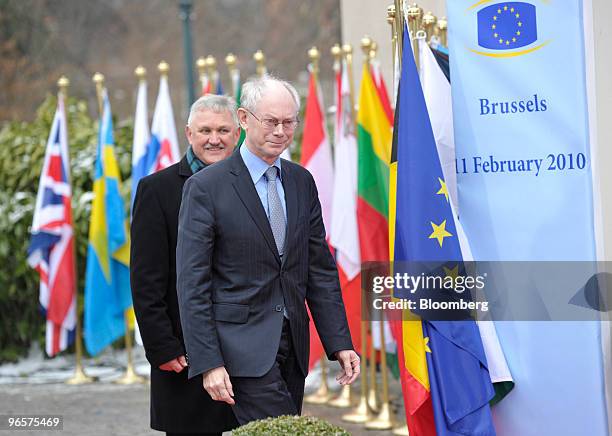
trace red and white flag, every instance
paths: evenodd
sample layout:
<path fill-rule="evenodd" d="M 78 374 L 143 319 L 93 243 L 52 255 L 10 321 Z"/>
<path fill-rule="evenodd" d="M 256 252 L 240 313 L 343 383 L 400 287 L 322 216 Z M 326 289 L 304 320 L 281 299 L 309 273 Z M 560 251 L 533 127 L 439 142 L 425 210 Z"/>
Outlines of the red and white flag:
<path fill-rule="evenodd" d="M 53 356 L 68 347 L 74 339 L 76 324 L 76 278 L 73 229 L 71 206 L 71 190 L 66 118 L 63 99 L 60 95 L 46 148 L 32 224 L 30 245 L 28 249 L 28 263 L 37 270 L 40 276 L 40 285 L 39 300 L 46 317 L 46 354 Z"/>
<path fill-rule="evenodd" d="M 330 228 L 331 223 L 332 203 L 333 168 L 331 148 L 325 124 L 325 114 L 319 87 L 314 73 L 310 71 L 309 87 L 305 110 L 304 131 L 300 164 L 310 171 L 316 184 L 321 205 L 323 221 L 327 232 Z M 317 333 L 311 322 L 310 329 L 310 352 L 309 367 L 311 367 L 319 360 L 323 353 L 323 348 Z"/>
<path fill-rule="evenodd" d="M 163 75 L 160 78 L 159 92 L 156 102 L 151 130 L 151 136 L 152 148 L 158 151 L 156 162 L 153 172 L 163 169 L 177 162 L 180 158 L 177 134 L 169 91 L 168 81 L 167 76 Z"/>
<path fill-rule="evenodd" d="M 331 220 L 333 175 L 333 168 L 331 148 L 325 123 L 325 114 L 319 86 L 316 80 L 316 76 L 311 71 L 309 82 L 309 87 L 305 110 L 304 129 L 300 164 L 310 171 L 316 184 L 321 205 L 323 220 L 326 230 L 330 229 Z"/>
<path fill-rule="evenodd" d="M 355 125 L 352 111 L 350 89 L 345 61 L 341 69 L 337 68 L 335 83 L 335 102 L 336 108 L 334 146 L 334 163 L 333 206 L 331 224 L 329 231 L 330 244 L 335 248 L 336 258 L 340 280 L 349 326 L 355 347 L 359 348 L 361 344 L 360 338 L 361 334 L 360 324 L 361 316 L 361 280 L 360 273 L 361 265 L 357 210 L 358 147 L 356 138 Z"/>

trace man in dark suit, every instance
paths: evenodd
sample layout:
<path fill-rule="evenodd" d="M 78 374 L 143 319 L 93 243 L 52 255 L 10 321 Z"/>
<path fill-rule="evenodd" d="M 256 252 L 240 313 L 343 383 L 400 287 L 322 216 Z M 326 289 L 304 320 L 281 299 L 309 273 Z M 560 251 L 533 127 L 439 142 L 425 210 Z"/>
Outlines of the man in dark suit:
<path fill-rule="evenodd" d="M 188 380 L 186 367 L 187 362 L 180 321 L 176 289 L 175 261 L 179 211 L 183 186 L 188 178 L 206 166 L 224 159 L 231 155 L 239 136 L 236 106 L 232 99 L 222 96 L 206 95 L 193 104 L 185 131 L 190 146 L 182 160 L 176 164 L 144 178 L 139 182 L 134 204 L 131 232 L 131 285 L 135 310 L 147 357 L 151 365 L 151 428 L 174 434 L 219 434 L 236 426 L 235 418 L 229 406 L 212 400 L 207 392 L 203 390 L 201 377 Z"/>
<path fill-rule="evenodd" d="M 189 377 L 203 376 L 203 385 L 213 399 L 231 404 L 240 424 L 266 417 L 300 413 L 309 354 L 309 321 L 305 301 L 309 307 L 327 355 L 341 364 L 341 372 L 336 379 L 342 384 L 352 383 L 359 373 L 359 358 L 353 349 L 340 290 L 336 266 L 327 245 L 316 186 L 310 173 L 300 166 L 278 157 L 291 143 L 298 120 L 299 99 L 296 90 L 289 83 L 265 76 L 248 82 L 243 85 L 241 107 L 238 111 L 241 126 L 246 132 L 246 139 L 239 152 L 195 175 L 186 182 L 179 217 L 179 234 L 177 246 L 177 288 L 185 343 L 190 362 Z"/>

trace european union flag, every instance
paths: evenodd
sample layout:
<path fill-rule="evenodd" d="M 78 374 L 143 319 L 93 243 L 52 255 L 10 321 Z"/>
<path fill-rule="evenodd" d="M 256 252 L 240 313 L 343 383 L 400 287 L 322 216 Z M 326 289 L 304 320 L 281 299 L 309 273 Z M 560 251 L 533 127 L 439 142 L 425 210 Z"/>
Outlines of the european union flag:
<path fill-rule="evenodd" d="M 532 4 L 521 2 L 512 2 L 508 3 L 500 3 L 489 6 L 479 11 L 477 15 L 478 29 L 478 45 L 484 48 L 498 50 L 509 50 L 518 48 L 529 45 L 537 40 L 536 6 Z"/>
<path fill-rule="evenodd" d="M 463 257 L 455 220 L 425 100 L 411 46 L 411 42 L 405 28 L 400 89 L 398 97 L 399 115 L 396 126 L 397 148 L 397 176 L 394 260 L 413 262 L 447 262 L 462 263 Z M 422 320 L 422 327 L 436 436 L 476 435 L 495 436 L 489 401 L 495 396 L 478 327 L 474 321 L 432 321 Z"/>

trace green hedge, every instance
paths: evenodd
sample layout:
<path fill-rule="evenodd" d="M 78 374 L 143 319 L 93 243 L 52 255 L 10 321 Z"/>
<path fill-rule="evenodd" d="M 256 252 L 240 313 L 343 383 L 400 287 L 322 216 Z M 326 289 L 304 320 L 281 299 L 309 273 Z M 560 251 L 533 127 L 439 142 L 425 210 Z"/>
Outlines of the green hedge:
<path fill-rule="evenodd" d="M 268 418 L 251 422 L 232 431 L 232 436 L 283 436 L 287 435 L 300 436 L 350 436 L 347 431 L 326 421 L 313 417 L 282 416 L 275 418 Z"/>
<path fill-rule="evenodd" d="M 30 123 L 20 122 L 7 123 L 0 131 L 0 314 L 0 362 L 16 360 L 26 352 L 34 339 L 44 344 L 44 320 L 41 315 L 38 301 L 39 285 L 38 274 L 28 266 L 26 259 L 30 236 L 29 232 L 47 140 L 56 107 L 56 97 L 49 95 L 39 108 L 34 121 Z M 93 172 L 97 139 L 97 122 L 90 117 L 86 103 L 69 98 L 67 104 L 68 136 L 70 152 L 73 193 L 73 216 L 75 228 L 80 307 L 82 303 Z M 131 144 L 133 133 L 132 120 L 114 125 L 116 152 L 124 182 L 122 193 L 128 204 L 130 181 L 126 180 L 131 170 Z"/>

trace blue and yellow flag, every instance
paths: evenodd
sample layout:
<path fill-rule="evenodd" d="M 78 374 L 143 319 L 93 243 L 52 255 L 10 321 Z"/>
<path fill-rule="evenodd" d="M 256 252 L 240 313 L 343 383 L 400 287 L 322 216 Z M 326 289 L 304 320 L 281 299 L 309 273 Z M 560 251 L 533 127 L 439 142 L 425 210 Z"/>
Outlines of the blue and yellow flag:
<path fill-rule="evenodd" d="M 394 261 L 460 263 L 463 259 L 451 203 L 433 133 L 409 38 L 405 33 L 398 105 L 398 120 L 396 126 L 396 144 L 397 174 L 394 255 Z M 417 371 L 408 366 L 408 370 L 430 394 L 434 417 L 436 434 L 441 436 L 462 435 L 495 435 L 489 403 L 494 393 L 478 328 L 474 321 L 423 321 L 417 329 L 421 335 L 404 344 L 404 351 L 420 349 L 419 357 L 425 355 L 426 362 L 414 367 Z M 406 353 L 406 365 L 410 363 L 411 353 Z M 405 342 L 409 335 L 404 324 Z"/>
<path fill-rule="evenodd" d="M 93 190 L 94 196 L 91 211 L 87 264 L 86 269 L 84 319 L 84 337 L 87 350 L 91 355 L 95 355 L 125 333 L 125 310 L 132 306 L 129 278 L 129 237 L 124 204 L 120 192 L 120 173 L 114 150 L 113 128 L 109 101 L 105 92 L 102 118 L 100 124 Z"/>

